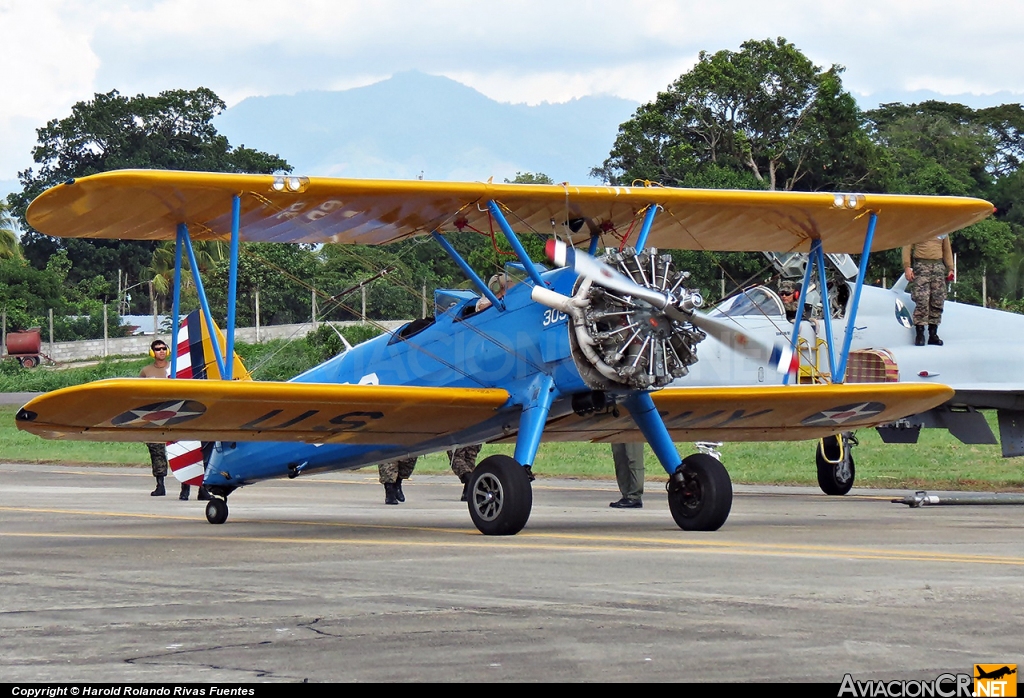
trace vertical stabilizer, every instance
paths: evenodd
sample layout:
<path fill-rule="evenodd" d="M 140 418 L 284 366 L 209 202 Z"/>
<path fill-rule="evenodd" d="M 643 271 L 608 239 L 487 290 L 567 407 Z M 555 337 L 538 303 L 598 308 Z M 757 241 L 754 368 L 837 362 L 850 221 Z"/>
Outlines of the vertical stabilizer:
<path fill-rule="evenodd" d="M 222 379 L 214 350 L 213 339 L 207 329 L 206 321 L 202 311 L 197 309 L 181 320 L 179 331 L 178 357 L 175 372 L 175 379 Z M 179 441 L 167 443 L 168 464 L 175 478 L 185 484 L 198 486 L 203 484 L 205 469 L 202 443 L 198 441 Z M 234 380 L 252 380 L 236 354 L 233 365 Z M 226 341 L 218 327 L 212 323 L 222 357 L 225 352 Z"/>

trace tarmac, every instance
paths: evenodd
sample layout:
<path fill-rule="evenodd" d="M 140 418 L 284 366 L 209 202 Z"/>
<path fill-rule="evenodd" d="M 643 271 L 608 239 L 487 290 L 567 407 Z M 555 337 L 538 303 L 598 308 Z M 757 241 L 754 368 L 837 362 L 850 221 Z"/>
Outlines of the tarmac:
<path fill-rule="evenodd" d="M 5 464 L 0 467 L 0 678 L 7 682 L 166 682 L 437 681 L 452 682 L 815 681 L 933 679 L 943 673 L 970 673 L 973 663 L 1024 664 L 1024 507 L 968 506 L 911 509 L 888 500 L 908 493 L 856 489 L 846 497 L 828 497 L 810 488 L 737 486 L 731 517 L 719 532 L 687 533 L 674 526 L 660 483 L 650 480 L 643 510 L 614 510 L 607 504 L 619 496 L 612 482 L 537 479 L 531 522 L 514 537 L 483 537 L 472 525 L 453 476 L 415 476 L 405 484 L 406 504 L 383 506 L 383 490 L 368 470 L 263 483 L 232 493 L 227 524 L 209 525 L 200 502 L 148 496 L 154 482 L 145 469 Z"/>

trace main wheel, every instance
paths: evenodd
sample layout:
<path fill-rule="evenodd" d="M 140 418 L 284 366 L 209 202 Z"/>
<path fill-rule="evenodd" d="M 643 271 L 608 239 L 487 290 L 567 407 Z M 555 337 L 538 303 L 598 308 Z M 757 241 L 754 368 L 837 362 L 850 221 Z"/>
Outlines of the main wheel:
<path fill-rule="evenodd" d="M 206 509 L 206 516 L 210 524 L 222 524 L 228 519 L 228 508 L 226 499 L 218 497 L 214 497 L 207 502 Z"/>
<path fill-rule="evenodd" d="M 36 366 L 38 362 L 37 358 L 32 356 L 27 356 L 20 359 L 21 365 L 25 368 L 32 368 Z"/>
<path fill-rule="evenodd" d="M 820 489 L 827 495 L 846 495 L 851 489 L 855 479 L 855 466 L 851 448 L 851 439 L 845 434 L 823 437 L 817 446 L 816 453 L 817 477 Z"/>
<path fill-rule="evenodd" d="M 669 506 L 674 520 L 681 529 L 689 531 L 713 531 L 719 529 L 726 521 L 731 510 L 732 488 L 728 473 L 720 461 L 707 454 L 694 454 L 684 459 L 677 473 L 671 477 L 667 485 Z"/>
<path fill-rule="evenodd" d="M 527 524 L 532 508 L 532 488 L 526 470 L 512 458 L 504 455 L 492 455 L 481 462 L 471 474 L 468 485 L 468 508 L 474 524 L 484 535 L 515 535 Z"/>

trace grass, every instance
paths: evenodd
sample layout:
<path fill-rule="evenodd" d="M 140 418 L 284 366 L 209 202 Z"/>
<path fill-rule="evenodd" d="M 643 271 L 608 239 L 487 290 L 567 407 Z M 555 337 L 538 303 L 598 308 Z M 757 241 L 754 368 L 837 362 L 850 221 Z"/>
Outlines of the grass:
<path fill-rule="evenodd" d="M 860 445 L 854 449 L 857 486 L 906 489 L 1024 491 L 1024 458 L 1002 459 L 998 445 L 963 445 L 943 430 L 922 430 L 919 444 L 883 444 L 874 429 L 859 432 Z M 15 407 L 0 407 L 0 462 L 59 463 L 149 466 L 148 452 L 142 444 L 44 440 L 17 430 L 14 424 Z M 720 448 L 725 465 L 735 483 L 816 485 L 815 442 L 728 443 Z M 108 377 L 136 376 L 149 358 L 111 357 L 89 367 L 57 370 L 47 368 L 21 369 L 14 361 L 0 361 L 0 392 L 47 391 Z M 614 478 L 610 447 L 606 444 L 571 443 L 542 444 L 533 469 L 540 477 Z M 306 338 L 294 343 L 279 341 L 258 345 L 238 344 L 239 353 L 251 370 L 260 365 L 259 379 L 284 379 L 322 360 L 323 348 Z M 444 453 L 422 457 L 417 465 L 419 472 L 438 473 L 448 472 L 448 459 Z M 648 447 L 644 450 L 649 481 L 664 481 L 665 475 Z M 512 455 L 513 445 L 484 446 L 480 458 L 496 453 Z M 696 451 L 692 444 L 679 444 L 680 453 L 685 456 Z M 997 433 L 994 411 L 986 413 L 991 427 Z"/>
<path fill-rule="evenodd" d="M 874 430 L 863 430 L 857 434 L 861 443 L 853 452 L 857 469 L 857 486 L 907 489 L 1002 491 L 1024 491 L 1024 458 L 1003 459 L 998 446 L 961 444 L 945 431 L 924 429 L 917 445 L 883 444 Z M 50 441 L 16 430 L 14 418 L 16 407 L 0 407 L 0 462 L 149 466 L 149 457 L 144 445 L 135 443 L 98 443 L 66 440 Z M 816 485 L 815 442 L 732 443 L 721 446 L 722 459 L 735 483 Z M 610 447 L 606 444 L 572 443 L 542 444 L 533 470 L 540 476 L 605 479 L 614 478 Z M 449 473 L 448 458 L 441 452 L 421 458 L 416 469 L 422 473 Z M 664 474 L 648 446 L 645 451 L 649 483 L 664 482 Z M 481 459 L 493 453 L 513 454 L 513 445 L 487 445 L 481 452 Z M 695 451 L 693 444 L 679 444 L 680 451 L 684 456 Z"/>
<path fill-rule="evenodd" d="M 62 369 L 46 366 L 29 369 L 21 368 L 16 361 L 8 359 L 0 362 L 0 392 L 46 392 L 105 378 L 126 377 L 137 377 L 143 366 L 152 361 L 148 358 L 128 357 L 109 357 L 98 361 L 94 365 L 78 368 Z"/>

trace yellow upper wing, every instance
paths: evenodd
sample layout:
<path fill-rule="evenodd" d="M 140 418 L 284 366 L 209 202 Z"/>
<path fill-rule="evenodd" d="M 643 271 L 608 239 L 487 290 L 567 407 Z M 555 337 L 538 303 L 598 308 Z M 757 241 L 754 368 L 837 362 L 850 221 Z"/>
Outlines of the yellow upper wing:
<path fill-rule="evenodd" d="M 812 239 L 822 239 L 828 252 L 861 253 L 869 210 L 880 216 L 873 249 L 889 249 L 960 229 L 991 215 L 993 205 L 983 200 L 961 197 L 678 189 L 672 188 L 429 182 L 290 177 L 260 175 L 131 170 L 98 174 L 65 183 L 43 193 L 28 208 L 27 221 L 40 232 L 53 236 L 154 240 L 173 240 L 178 223 L 186 223 L 194 240 L 227 239 L 231 228 L 231 196 L 241 195 L 242 240 L 271 242 L 383 244 L 417 234 L 473 228 L 489 230 L 487 202 L 493 199 L 509 210 L 512 226 L 540 233 L 562 232 L 566 220 L 584 219 L 575 237 L 582 242 L 593 232 L 615 230 L 624 234 L 640 212 L 651 204 L 661 206 L 647 243 L 658 248 L 736 251 L 807 251 Z"/>
<path fill-rule="evenodd" d="M 18 428 L 44 437 L 104 441 L 153 441 L 184 439 L 238 441 L 299 441 L 319 443 L 383 443 L 411 445 L 482 424 L 508 403 L 508 392 L 498 389 L 441 388 L 195 380 L 112 379 L 55 391 L 33 399 L 17 415 Z M 672 388 L 653 393 L 654 401 L 675 440 L 761 441 L 806 439 L 890 422 L 906 415 L 923 412 L 948 400 L 954 391 L 943 385 L 897 383 L 723 388 Z M 625 410 L 619 415 L 566 416 L 548 422 L 545 440 L 578 441 L 635 441 L 644 439 Z M 519 423 L 512 413 L 501 427 L 506 435 L 513 435 Z"/>

